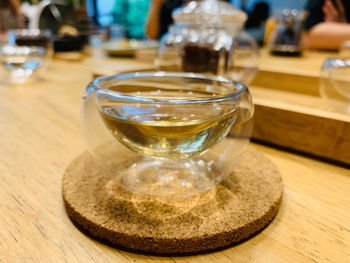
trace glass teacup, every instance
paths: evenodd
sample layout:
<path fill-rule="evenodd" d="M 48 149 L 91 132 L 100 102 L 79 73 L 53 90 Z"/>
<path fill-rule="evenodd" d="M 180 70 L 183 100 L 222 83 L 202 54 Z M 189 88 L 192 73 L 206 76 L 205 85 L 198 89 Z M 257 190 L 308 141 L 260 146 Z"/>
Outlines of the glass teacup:
<path fill-rule="evenodd" d="M 184 197 L 199 193 L 212 187 L 221 181 L 232 172 L 250 138 L 253 107 L 248 89 L 244 85 L 222 77 L 206 76 L 190 73 L 175 73 L 156 72 L 152 73 L 133 73 L 99 77 L 89 84 L 83 97 L 82 118 L 82 129 L 90 151 L 104 172 L 110 173 L 111 179 L 132 191 L 158 197 Z"/>
<path fill-rule="evenodd" d="M 320 74 L 320 84 L 319 89 L 321 97 L 326 100 L 329 105 L 335 108 L 344 110 L 350 113 L 350 57 L 332 57 L 325 60 L 322 66 Z"/>
<path fill-rule="evenodd" d="M 49 30 L 31 29 L 12 29 L 8 31 L 8 40 L 10 44 L 20 46 L 33 46 L 42 47 L 48 50 L 52 48 L 51 33 Z"/>
<path fill-rule="evenodd" d="M 23 83 L 30 79 L 33 79 L 39 76 L 39 74 L 42 70 L 46 59 L 46 52 L 45 48 L 41 47 L 37 47 L 31 46 L 32 47 L 22 46 L 8 45 L 0 46 L 0 62 L 2 66 L 3 73 L 9 76 L 8 80 L 12 83 Z"/>

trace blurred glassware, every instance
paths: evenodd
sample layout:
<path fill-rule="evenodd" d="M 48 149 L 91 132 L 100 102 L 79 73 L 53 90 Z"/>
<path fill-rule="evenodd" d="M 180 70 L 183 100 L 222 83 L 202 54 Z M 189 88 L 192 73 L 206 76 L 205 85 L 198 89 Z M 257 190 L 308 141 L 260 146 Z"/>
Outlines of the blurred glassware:
<path fill-rule="evenodd" d="M 42 47 L 44 51 L 46 63 L 45 64 L 45 69 L 53 55 L 53 47 L 52 34 L 50 30 L 44 29 L 45 30 L 37 29 L 12 29 L 7 32 L 8 39 L 8 43 L 15 46 L 34 47 Z M 44 70 L 44 67 L 41 69 Z"/>
<path fill-rule="evenodd" d="M 51 33 L 49 30 L 31 29 L 12 29 L 8 31 L 8 40 L 9 44 L 20 46 L 33 46 L 42 47 L 46 49 L 48 49 L 52 48 Z"/>
<path fill-rule="evenodd" d="M 248 83 L 253 79 L 257 71 L 258 59 L 258 48 L 256 42 L 243 32 L 241 31 L 247 18 L 245 13 L 237 9 L 230 4 L 225 2 L 213 0 L 205 0 L 203 1 L 192 1 L 188 3 L 183 7 L 174 11 L 172 15 L 174 19 L 175 23 L 170 29 L 168 33 L 162 38 L 159 46 L 157 58 L 155 63 L 159 70 L 192 72 L 213 75 L 220 75 L 239 82 Z"/>
<path fill-rule="evenodd" d="M 84 53 L 88 53 L 90 56 L 95 57 L 102 57 L 105 55 L 104 54 L 101 47 L 109 38 L 109 32 L 108 28 L 98 26 L 94 25 L 91 25 L 90 27 L 86 29 L 83 33 L 81 32 L 83 36 L 85 36 L 87 41 L 85 46 L 84 44 Z"/>
<path fill-rule="evenodd" d="M 346 40 L 348 41 L 344 41 L 341 46 L 339 50 L 339 56 L 342 57 L 346 57 L 350 58 L 350 40 Z"/>
<path fill-rule="evenodd" d="M 125 36 L 125 31 L 123 27 L 119 25 L 115 24 L 113 24 L 109 26 L 109 38 L 112 39 L 123 39 Z"/>
<path fill-rule="evenodd" d="M 37 47 L 31 46 L 32 47 L 25 46 L 21 46 L 9 45 L 7 44 L 0 47 L 0 61 L 5 74 L 10 77 L 9 78 L 10 83 L 23 83 L 30 79 L 38 77 L 41 70 L 42 69 L 46 59 L 46 52 L 45 48 L 41 47 Z"/>
<path fill-rule="evenodd" d="M 283 9 L 283 10 L 276 12 L 274 17 L 275 21 L 275 26 L 270 36 L 269 43 L 269 48 L 272 54 L 278 55 L 293 56 L 299 56 L 302 54 L 301 39 L 301 34 L 302 30 L 303 22 L 306 17 L 306 13 L 301 10 L 291 9 Z"/>
<path fill-rule="evenodd" d="M 100 27 L 96 28 L 93 28 L 89 33 L 89 45 L 93 47 L 100 47 L 102 43 L 108 40 L 108 30 L 105 28 Z"/>
<path fill-rule="evenodd" d="M 340 107 L 350 112 L 350 57 L 344 58 L 339 57 L 337 58 L 327 58 L 323 64 L 321 69 L 320 80 L 320 93 L 321 97 L 325 99 L 329 104 L 335 107 L 340 108 Z"/>

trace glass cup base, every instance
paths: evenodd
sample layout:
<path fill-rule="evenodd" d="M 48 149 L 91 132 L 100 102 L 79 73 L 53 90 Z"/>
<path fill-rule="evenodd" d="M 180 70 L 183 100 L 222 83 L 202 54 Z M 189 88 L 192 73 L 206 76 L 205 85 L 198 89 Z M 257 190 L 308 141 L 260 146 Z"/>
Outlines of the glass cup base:
<path fill-rule="evenodd" d="M 121 172 L 121 184 L 132 191 L 152 196 L 161 197 L 182 198 L 196 194 L 210 188 L 217 183 L 210 178 L 221 176 L 216 174 L 220 171 L 213 171 L 210 163 L 208 163 L 201 159 L 171 160 L 161 160 L 145 158 L 139 162 L 133 164 Z"/>

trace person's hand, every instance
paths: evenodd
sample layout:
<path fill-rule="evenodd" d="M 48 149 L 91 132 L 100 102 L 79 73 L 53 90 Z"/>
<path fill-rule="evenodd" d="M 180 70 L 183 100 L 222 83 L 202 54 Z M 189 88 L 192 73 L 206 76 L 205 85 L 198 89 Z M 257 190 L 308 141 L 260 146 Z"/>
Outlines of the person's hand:
<path fill-rule="evenodd" d="M 335 7 L 331 0 L 325 0 L 325 2 L 322 8 L 322 9 L 324 13 L 324 18 L 325 22 L 340 22 L 345 23 L 346 21 L 345 10 L 341 0 L 336 0 L 336 3 L 337 7 Z"/>

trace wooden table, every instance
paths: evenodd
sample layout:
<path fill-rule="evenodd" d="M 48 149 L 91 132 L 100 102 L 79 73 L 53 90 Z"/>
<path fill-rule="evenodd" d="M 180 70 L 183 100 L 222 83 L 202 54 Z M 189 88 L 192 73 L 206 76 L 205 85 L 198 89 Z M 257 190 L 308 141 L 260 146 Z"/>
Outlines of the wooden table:
<path fill-rule="evenodd" d="M 276 164 L 282 175 L 285 187 L 281 208 L 275 220 L 258 235 L 239 245 L 220 251 L 203 255 L 180 257 L 159 257 L 134 254 L 113 248 L 98 242 L 82 234 L 71 222 L 65 212 L 61 195 L 61 182 L 64 171 L 71 161 L 80 153 L 86 149 L 80 130 L 80 109 L 81 97 L 86 86 L 90 80 L 94 62 L 90 58 L 80 62 L 53 61 L 43 81 L 23 86 L 0 84 L 0 262 L 165 262 L 350 262 L 350 171 L 341 167 L 259 145 L 253 145 L 263 152 Z M 112 62 L 124 68 L 135 62 L 125 59 L 117 59 Z"/>

